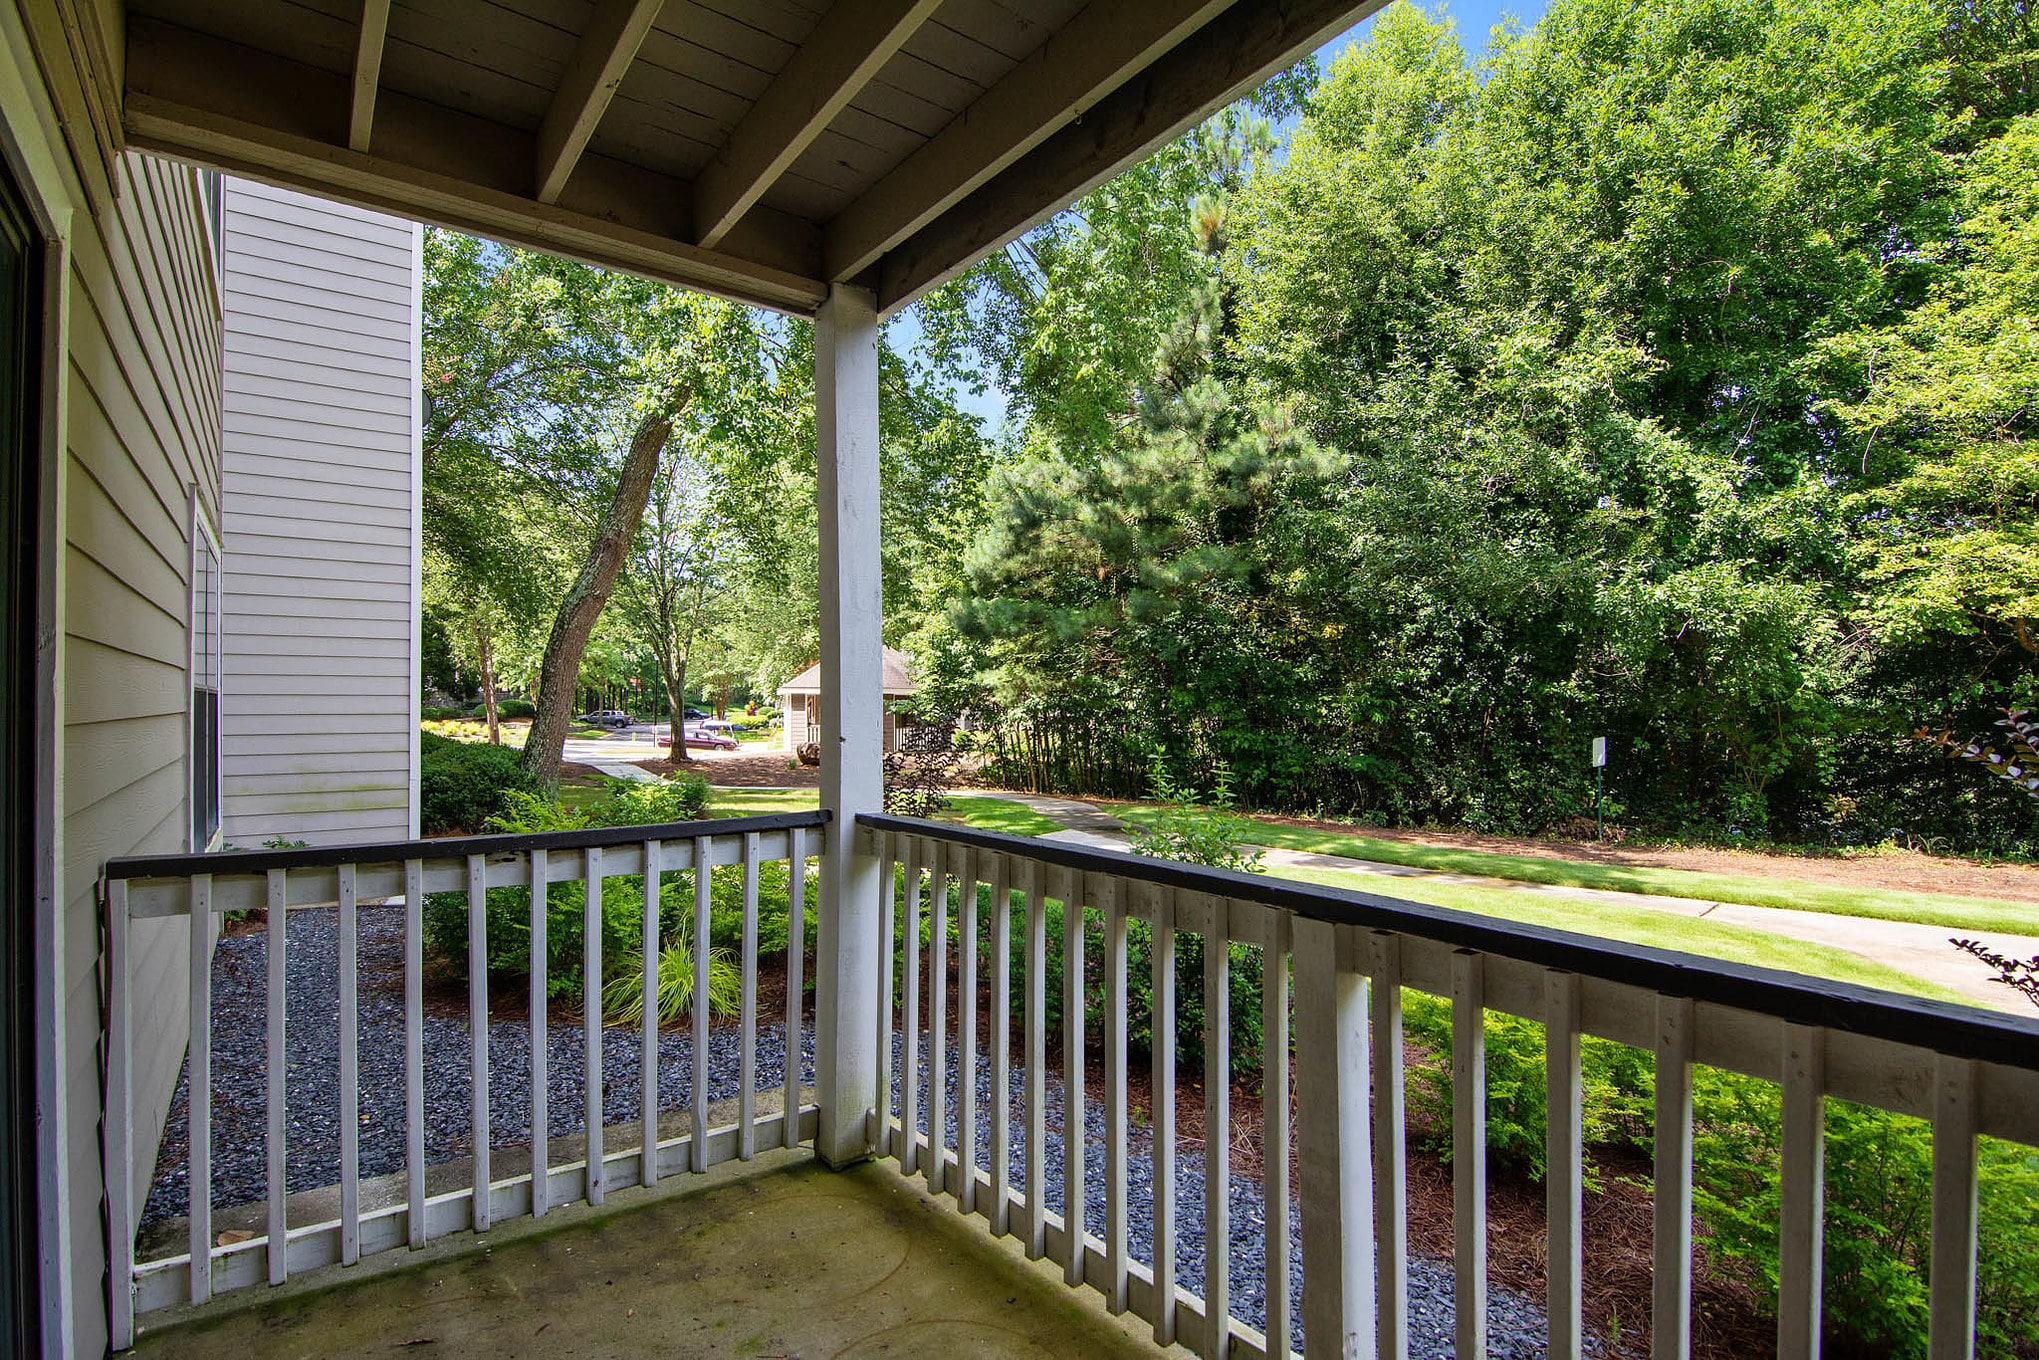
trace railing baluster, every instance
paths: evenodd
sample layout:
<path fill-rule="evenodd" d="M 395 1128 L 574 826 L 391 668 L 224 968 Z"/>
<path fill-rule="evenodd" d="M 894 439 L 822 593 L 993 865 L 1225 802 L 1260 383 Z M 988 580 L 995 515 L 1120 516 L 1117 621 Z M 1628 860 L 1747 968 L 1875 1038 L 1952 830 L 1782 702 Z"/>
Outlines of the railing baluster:
<path fill-rule="evenodd" d="M 1265 1219 L 1265 1332 L 1269 1356 L 1281 1360 L 1291 1352 L 1291 1285 L 1289 1163 L 1290 1121 L 1288 956 L 1292 918 L 1286 911 L 1269 911 L 1263 957 L 1262 1038 L 1262 1114 L 1263 1200 Z"/>
<path fill-rule="evenodd" d="M 287 1221 L 287 1071 L 286 1048 L 287 966 L 286 951 L 288 870 L 272 869 L 266 875 L 266 919 L 265 943 L 267 982 L 266 1005 L 267 1034 L 267 1259 L 269 1283 L 283 1284 L 288 1276 Z"/>
<path fill-rule="evenodd" d="M 338 979 L 341 1173 L 341 1264 L 354 1265 L 359 1259 L 359 1154 L 358 977 L 358 926 L 356 865 L 343 863 L 338 870 L 339 975 Z"/>
<path fill-rule="evenodd" d="M 891 833 L 877 832 L 872 836 L 881 873 L 879 909 L 880 918 L 879 1001 L 877 1021 L 878 1091 L 879 1121 L 876 1140 L 879 1154 L 899 1156 L 899 1144 L 894 1141 L 891 1118 L 896 1104 L 893 1096 L 895 1015 L 894 1008 L 895 987 L 894 956 L 896 937 L 896 901 L 897 867 L 894 860 L 897 843 Z M 789 1112 L 796 1108 L 794 1099 L 789 1096 L 786 1103 Z M 789 1054 L 797 1056 L 797 1048 L 789 1048 Z M 794 1033 L 789 1019 L 788 1034 Z"/>
<path fill-rule="evenodd" d="M 1554 971 L 1545 973 L 1546 1081 L 1547 1314 L 1549 1333 L 1548 1353 L 1553 1360 L 1580 1360 L 1583 1344 L 1582 1275 L 1583 1148 L 1579 1012 L 1579 980 L 1576 974 Z"/>
<path fill-rule="evenodd" d="M 1484 959 L 1479 953 L 1462 950 L 1453 954 L 1452 1038 L 1453 1116 L 1452 1136 L 1455 1350 L 1462 1357 L 1484 1357 L 1487 1343 L 1487 1171 Z"/>
<path fill-rule="evenodd" d="M 1787 1023 L 1783 1027 L 1783 1104 L 1780 1185 L 1781 1208 L 1778 1289 L 1778 1360 L 1813 1360 L 1820 1352 L 1823 1230 L 1825 1031 Z"/>
<path fill-rule="evenodd" d="M 919 1168 L 920 986 L 921 956 L 920 933 L 922 892 L 921 881 L 923 846 L 918 838 L 908 838 L 903 845 L 906 894 L 906 916 L 903 932 L 903 1002 L 901 1082 L 902 1142 L 900 1162 L 909 1175 Z"/>
<path fill-rule="evenodd" d="M 530 851 L 529 874 L 529 979 L 528 1000 L 529 1020 L 531 1203 L 533 1217 L 542 1217 L 549 1209 L 549 1161 L 547 979 L 550 874 L 546 849 Z"/>
<path fill-rule="evenodd" d="M 975 1212 L 976 1202 L 977 1101 L 976 1096 L 977 1043 L 978 927 L 977 875 L 974 854 L 968 847 L 958 848 L 959 936 L 958 1022 L 959 1040 L 958 1123 L 957 1160 L 960 1182 L 955 1186 L 959 1209 L 965 1213 Z"/>
<path fill-rule="evenodd" d="M 1105 1111 L 1106 1209 L 1105 1251 L 1106 1269 L 1105 1297 L 1108 1309 L 1115 1314 L 1126 1312 L 1129 1301 L 1127 1174 L 1129 1120 L 1127 1086 L 1128 1036 L 1128 940 L 1127 917 L 1118 879 L 1104 876 L 1097 887 L 1104 913 L 1106 1107 Z"/>
<path fill-rule="evenodd" d="M 991 1222 L 994 1234 L 1009 1234 L 1011 1070 L 1010 1052 L 1011 890 L 1011 866 L 1009 856 L 998 855 L 993 868 L 991 932 L 990 1055 L 992 1096 L 990 1140 Z"/>
<path fill-rule="evenodd" d="M 949 863 L 948 847 L 943 842 L 930 846 L 931 878 L 929 976 L 930 997 L 928 1106 L 929 1160 L 926 1175 L 931 1190 L 938 1192 L 946 1186 L 947 1112 L 947 890 Z"/>
<path fill-rule="evenodd" d="M 1690 1360 L 1693 1149 L 1692 1097 L 1693 1003 L 1687 999 L 1659 995 L 1656 1002 L 1655 1101 L 1653 1136 L 1653 1251 L 1652 1360 Z"/>
<path fill-rule="evenodd" d="M 1229 900 L 1221 897 L 1209 899 L 1209 926 L 1203 945 L 1204 979 L 1205 1221 L 1204 1227 L 1206 1332 L 1202 1354 L 1210 1360 L 1225 1360 L 1229 1353 L 1230 1317 L 1229 1271 L 1230 1267 L 1229 1163 L 1230 1125 Z"/>
<path fill-rule="evenodd" d="M 409 1245 L 415 1250 L 426 1243 L 425 1202 L 425 1117 L 423 1067 L 423 863 L 412 859 L 404 864 L 405 900 L 404 935 L 407 1221 Z"/>
<path fill-rule="evenodd" d="M 788 876 L 788 939 L 785 1050 L 783 1144 L 790 1149 L 800 1144 L 801 1077 L 804 1060 L 803 1023 L 804 985 L 802 971 L 805 941 L 804 902 L 806 855 L 803 828 L 796 827 L 789 829 Z M 889 1043 L 884 1050 L 886 1062 L 890 1060 Z M 887 934 L 888 968 L 890 943 Z M 886 1013 L 889 1022 L 889 998 Z"/>
<path fill-rule="evenodd" d="M 1978 1214 L 1977 1132 L 1979 1116 L 1977 1067 L 1972 1061 L 1941 1057 L 1937 1062 L 1933 1138 L 1933 1162 L 1929 1322 L 1929 1360 L 1972 1360 L 1975 1354 Z"/>
<path fill-rule="evenodd" d="M 108 1170 L 105 1189 L 112 1260 L 109 1271 L 109 1343 L 112 1350 L 131 1348 L 135 1334 L 135 1219 L 133 1199 L 132 1062 L 131 984 L 128 959 L 130 922 L 128 883 L 120 878 L 107 882 L 108 972 L 107 1028 L 108 1040 L 107 1110 L 102 1133 L 103 1157 Z"/>
<path fill-rule="evenodd" d="M 712 884 L 711 842 L 707 836 L 696 836 L 691 844 L 695 895 L 692 953 L 693 975 L 692 995 L 691 1086 L 691 1169 L 698 1174 L 707 1171 L 708 1113 L 709 1020 Z"/>
<path fill-rule="evenodd" d="M 1407 1360 L 1408 1340 L 1407 1214 L 1403 1027 L 1399 936 L 1376 930 L 1368 935 L 1371 960 L 1372 1075 L 1377 1301 L 1376 1345 L 1380 1360 Z"/>
<path fill-rule="evenodd" d="M 1065 1027 L 1064 1078 L 1064 1176 L 1066 1246 L 1064 1266 L 1066 1282 L 1073 1286 L 1083 1281 L 1087 1211 L 1085 1082 L 1085 927 L 1081 874 L 1066 870 L 1062 872 L 1065 951 L 1063 997 Z"/>
<path fill-rule="evenodd" d="M 649 1188 L 659 1180 L 658 1151 L 661 1102 L 661 1069 L 659 976 L 661 949 L 660 904 L 662 872 L 662 843 L 654 839 L 643 843 L 644 874 L 642 935 L 640 945 L 642 1002 L 640 1052 L 641 1136 L 640 1183 Z"/>
<path fill-rule="evenodd" d="M 756 833 L 745 833 L 741 844 L 742 866 L 743 915 L 741 942 L 739 1090 L 739 1159 L 752 1160 L 756 1150 L 756 1112 L 757 1016 L 756 976 L 758 963 L 758 857 L 759 839 Z"/>
<path fill-rule="evenodd" d="M 473 1179 L 471 1214 L 474 1230 L 485 1233 L 491 1225 L 489 1055 L 490 1057 L 486 935 L 486 864 L 483 856 L 476 854 L 467 856 L 467 879 L 471 1069 L 471 1128 Z"/>
<path fill-rule="evenodd" d="M 603 1168 L 604 1146 L 604 1069 L 602 983 L 603 979 L 601 850 L 597 847 L 587 848 L 584 869 L 585 911 L 583 927 L 583 982 L 585 1133 L 585 1162 L 584 1197 L 591 1206 L 604 1202 Z"/>
<path fill-rule="evenodd" d="M 1030 1259 L 1040 1260 L 1046 1253 L 1045 1220 L 1045 1094 L 1047 1053 L 1045 993 L 1046 955 L 1044 865 L 1030 860 L 1024 865 L 1025 897 L 1023 909 L 1024 941 L 1024 1170 L 1027 1214 L 1026 1249 Z"/>
<path fill-rule="evenodd" d="M 187 1063 L 188 1123 L 188 1224 L 191 1303 L 200 1305 L 210 1299 L 211 1206 L 210 1102 L 211 874 L 198 874 L 191 877 L 189 928 L 189 1039 Z"/>
<path fill-rule="evenodd" d="M 1152 1098 L 1151 1145 L 1152 1219 L 1154 1302 L 1154 1340 L 1159 1345 L 1172 1346 L 1177 1338 L 1176 1247 L 1176 1046 L 1176 945 L 1174 889 L 1156 885 L 1150 888 L 1152 905 L 1150 1014 Z"/>
<path fill-rule="evenodd" d="M 1295 922 L 1297 1079 L 1304 1283 L 1305 1354 L 1310 1360 L 1363 1354 L 1374 1313 L 1371 1154 L 1366 1090 L 1350 1076 L 1369 1067 L 1366 988 L 1341 957 L 1339 928 L 1321 920 L 1301 919 Z"/>

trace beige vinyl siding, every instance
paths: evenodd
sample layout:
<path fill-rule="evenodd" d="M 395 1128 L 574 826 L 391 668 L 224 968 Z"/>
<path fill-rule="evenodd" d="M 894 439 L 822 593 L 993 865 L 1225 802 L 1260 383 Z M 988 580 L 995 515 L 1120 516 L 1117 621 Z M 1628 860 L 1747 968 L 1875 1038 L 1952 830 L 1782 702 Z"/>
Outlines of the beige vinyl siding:
<path fill-rule="evenodd" d="M 222 698 L 222 775 L 226 836 L 250 847 L 277 836 L 320 844 L 404 838 L 416 834 L 417 655 L 417 228 L 405 221 L 231 179 L 226 184 L 225 457 L 225 686 Z"/>
<path fill-rule="evenodd" d="M 72 218 L 63 569 L 62 859 L 73 1312 L 78 1353 L 96 1354 L 104 1345 L 105 1271 L 99 1129 L 102 1082 L 99 869 L 111 856 L 184 851 L 188 841 L 191 497 L 218 521 L 221 326 L 199 175 L 186 167 L 130 153 L 122 162 L 120 194 L 98 221 L 83 211 Z M 130 945 L 134 972 L 136 1190 L 153 1173 L 153 1150 L 185 1055 L 188 937 L 183 921 L 138 922 Z"/>

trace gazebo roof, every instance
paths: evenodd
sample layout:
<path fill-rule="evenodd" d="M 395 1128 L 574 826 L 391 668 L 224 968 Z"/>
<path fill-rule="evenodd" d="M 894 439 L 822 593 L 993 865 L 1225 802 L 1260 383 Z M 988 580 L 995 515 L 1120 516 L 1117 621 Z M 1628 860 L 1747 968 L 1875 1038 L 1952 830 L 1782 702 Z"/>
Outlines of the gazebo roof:
<path fill-rule="evenodd" d="M 1383 0 L 817 0 L 132 0 L 123 8 L 66 2 L 92 108 L 73 125 L 105 167 L 122 143 L 794 313 L 812 313 L 836 282 L 869 288 L 887 313 L 1004 243 L 1379 7 Z"/>
<path fill-rule="evenodd" d="M 912 694 L 918 689 L 913 674 L 911 660 L 903 652 L 885 646 L 882 651 L 882 692 L 886 695 Z M 821 665 L 817 662 L 781 686 L 778 692 L 819 693 L 821 689 Z"/>

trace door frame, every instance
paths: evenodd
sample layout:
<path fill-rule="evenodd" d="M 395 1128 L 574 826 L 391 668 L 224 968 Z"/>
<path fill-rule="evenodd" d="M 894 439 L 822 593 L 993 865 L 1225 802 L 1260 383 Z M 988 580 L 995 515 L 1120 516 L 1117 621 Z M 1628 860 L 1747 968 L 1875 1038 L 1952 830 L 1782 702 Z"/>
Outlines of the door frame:
<path fill-rule="evenodd" d="M 23 1131 L 34 1150 L 31 1221 L 6 1225 L 11 1233 L 32 1232 L 20 1260 L 35 1263 L 35 1279 L 21 1283 L 35 1292 L 21 1302 L 38 1327 L 31 1346 L 43 1356 L 68 1356 L 74 1352 L 81 1298 L 74 1285 L 77 1224 L 72 1206 L 66 989 L 68 948 L 64 919 L 63 766 L 60 736 L 64 721 L 64 514 L 68 477 L 66 418 L 68 388 L 70 237 L 78 206 L 89 200 L 58 130 L 60 123 L 18 7 L 0 2 L 0 169 L 10 180 L 40 253 L 38 361 L 32 366 L 39 397 L 34 409 L 33 515 L 25 505 L 16 531 L 32 538 L 34 624 L 29 669 L 33 717 L 24 712 L 32 805 L 28 810 L 28 873 L 32 894 L 32 1051 L 16 1054 L 32 1084 L 23 1114 L 34 1126 Z M 97 1278 L 86 1281 L 83 1307 L 104 1313 Z M 103 1237 L 92 1254 L 105 1261 Z"/>

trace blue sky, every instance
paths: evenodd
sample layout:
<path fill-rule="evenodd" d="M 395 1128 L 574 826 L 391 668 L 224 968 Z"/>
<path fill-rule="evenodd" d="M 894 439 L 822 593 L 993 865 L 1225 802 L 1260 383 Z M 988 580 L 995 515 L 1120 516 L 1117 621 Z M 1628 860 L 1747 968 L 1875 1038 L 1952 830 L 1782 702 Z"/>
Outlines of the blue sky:
<path fill-rule="evenodd" d="M 1546 0 L 1519 0 L 1505 5 L 1495 0 L 1449 0 L 1441 4 L 1426 4 L 1426 8 L 1441 9 L 1456 19 L 1460 40 L 1470 57 L 1476 59 L 1485 53 L 1489 31 L 1506 18 L 1518 19 L 1525 27 L 1534 23 L 1546 7 Z M 994 386 L 982 394 L 958 393 L 964 409 L 983 418 L 987 432 L 996 432 L 1003 419 L 1007 403 L 1006 395 Z M 1352 42 L 1363 41 L 1372 22 L 1370 17 L 1317 50 L 1316 55 L 1320 69 Z M 902 349 L 913 350 L 919 342 L 919 325 L 909 310 L 892 326 L 892 342 Z"/>

